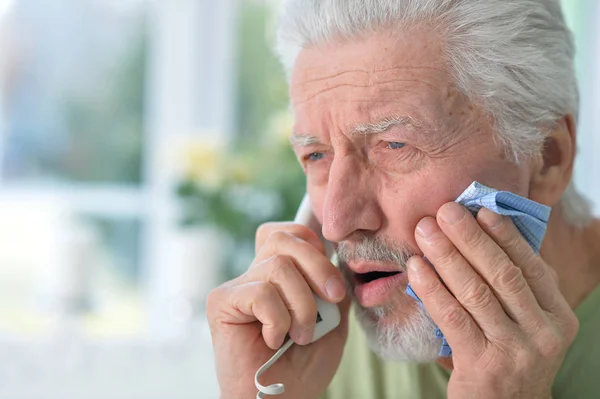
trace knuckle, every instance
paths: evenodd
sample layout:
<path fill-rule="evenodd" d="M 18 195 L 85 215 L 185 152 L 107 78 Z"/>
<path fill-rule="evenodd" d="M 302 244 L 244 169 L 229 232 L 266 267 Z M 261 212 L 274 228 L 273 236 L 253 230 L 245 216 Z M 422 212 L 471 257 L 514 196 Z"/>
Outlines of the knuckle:
<path fill-rule="evenodd" d="M 265 266 L 268 265 L 271 260 L 273 256 L 268 256 L 270 257 L 262 258 L 259 254 L 253 261 L 250 265 L 248 270 L 241 276 L 240 277 L 241 280 L 248 280 L 252 278 L 253 272 L 255 270 L 264 270 Z"/>
<path fill-rule="evenodd" d="M 523 241 L 520 235 L 515 234 L 511 234 L 509 227 L 513 227 L 513 225 L 507 223 L 503 223 L 501 227 L 498 230 L 499 235 L 504 238 L 502 241 L 502 245 L 506 251 L 514 250 L 519 249 Z"/>
<path fill-rule="evenodd" d="M 529 280 L 532 284 L 536 284 L 540 282 L 545 276 L 547 272 L 546 268 L 538 262 L 531 262 L 531 264 L 526 270 L 526 274 L 527 280 Z"/>
<path fill-rule="evenodd" d="M 579 331 L 580 324 L 579 320 L 573 312 L 570 312 L 567 318 L 565 325 L 565 334 L 566 338 L 570 344 L 573 340 L 574 340 Z"/>
<path fill-rule="evenodd" d="M 536 338 L 538 351 L 542 356 L 548 359 L 554 359 L 563 355 L 570 346 L 574 339 L 578 331 L 579 323 L 574 313 L 561 322 L 557 319 L 552 319 L 541 322 L 538 334 Z"/>
<path fill-rule="evenodd" d="M 497 286 L 502 287 L 504 291 L 509 294 L 516 294 L 523 291 L 526 287 L 527 283 L 523 276 L 522 270 L 518 267 L 512 265 L 507 265 L 498 267 L 498 271 L 497 276 L 495 279 Z"/>
<path fill-rule="evenodd" d="M 440 289 L 441 287 L 441 283 L 438 278 L 433 278 L 435 279 L 432 279 L 422 283 L 422 287 L 421 288 L 422 292 L 421 296 L 426 297 L 430 297 L 435 296 Z"/>
<path fill-rule="evenodd" d="M 561 355 L 564 351 L 566 347 L 565 343 L 554 334 L 549 332 L 544 338 L 542 344 L 538 349 L 541 354 L 544 358 L 553 359 Z"/>
<path fill-rule="evenodd" d="M 275 230 L 277 231 L 273 231 L 268 235 L 267 240 L 270 243 L 274 244 L 278 244 L 282 242 L 286 242 L 293 238 L 294 236 L 290 233 L 286 231 L 280 230 Z"/>
<path fill-rule="evenodd" d="M 257 281 L 255 287 L 254 299 L 257 301 L 266 300 L 270 300 L 273 296 L 275 288 L 270 284 L 265 281 Z"/>
<path fill-rule="evenodd" d="M 468 319 L 465 310 L 459 307 L 450 305 L 441 310 L 441 318 L 444 324 L 455 330 L 462 330 L 467 328 L 468 324 Z"/>
<path fill-rule="evenodd" d="M 254 301 L 257 302 L 265 302 L 267 303 L 273 300 L 274 295 L 278 295 L 276 289 L 270 283 L 263 281 L 257 281 L 255 286 Z"/>
<path fill-rule="evenodd" d="M 257 228 L 255 241 L 256 243 L 257 251 L 261 245 L 265 242 L 267 237 L 272 233 L 275 227 L 275 223 L 271 222 L 267 222 L 262 224 Z"/>
<path fill-rule="evenodd" d="M 269 265 L 271 278 L 275 280 L 279 280 L 288 278 L 294 271 L 295 267 L 292 261 L 288 256 L 284 255 L 277 254 L 272 256 L 267 262 Z"/>
<path fill-rule="evenodd" d="M 284 309 L 280 307 L 281 299 L 277 290 L 272 284 L 264 281 L 256 282 L 255 291 L 254 290 L 252 301 L 260 307 L 268 309 L 269 318 L 278 325 L 281 324 L 283 328 L 288 329 L 290 324 L 291 317 L 287 311 L 281 311 Z"/>
<path fill-rule="evenodd" d="M 282 251 L 286 246 L 288 248 L 293 245 L 297 246 L 310 245 L 301 238 L 291 232 L 279 230 L 273 232 L 268 236 L 267 240 L 268 244 L 273 252 L 278 252 Z"/>
<path fill-rule="evenodd" d="M 449 267 L 460 255 L 457 249 L 453 246 L 449 246 L 444 249 L 442 253 L 437 257 L 436 256 L 435 266 L 445 268 Z"/>
<path fill-rule="evenodd" d="M 468 308 L 473 309 L 482 309 L 486 308 L 491 304 L 494 297 L 492 292 L 489 286 L 484 282 L 476 278 L 472 278 L 470 282 L 465 285 L 466 287 L 463 294 L 461 302 Z"/>
<path fill-rule="evenodd" d="M 513 266 L 513 265 L 509 257 L 503 252 L 495 253 L 488 262 L 489 264 L 488 266 L 496 276 L 500 276 L 504 274 L 505 270 Z"/>
<path fill-rule="evenodd" d="M 485 240 L 485 236 L 482 230 L 478 228 L 477 229 L 466 229 L 463 236 L 463 241 L 468 247 L 475 248 L 483 244 L 484 240 Z"/>

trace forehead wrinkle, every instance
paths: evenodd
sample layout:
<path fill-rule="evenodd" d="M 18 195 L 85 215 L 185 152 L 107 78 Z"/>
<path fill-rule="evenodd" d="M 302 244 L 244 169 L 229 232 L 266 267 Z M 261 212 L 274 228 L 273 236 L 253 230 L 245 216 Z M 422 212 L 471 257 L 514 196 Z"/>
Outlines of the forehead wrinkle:
<path fill-rule="evenodd" d="M 296 106 L 301 105 L 314 99 L 330 91 L 345 87 L 348 88 L 358 88 L 362 89 L 377 88 L 377 92 L 404 91 L 410 90 L 412 86 L 406 87 L 399 89 L 385 89 L 386 86 L 400 83 L 421 84 L 434 91 L 439 90 L 439 84 L 432 83 L 422 78 L 410 77 L 412 78 L 402 77 L 395 77 L 389 80 L 377 79 L 372 79 L 371 75 L 368 81 L 361 84 L 359 82 L 349 83 L 340 83 L 334 84 L 313 92 L 309 94 L 299 101 L 293 104 Z"/>
<path fill-rule="evenodd" d="M 367 88 L 371 87 L 367 84 L 361 85 L 357 84 L 343 83 L 338 83 L 340 84 L 330 86 L 320 90 L 313 94 L 312 94 L 298 102 L 294 103 L 295 106 L 300 105 L 305 103 L 316 98 L 317 97 L 323 94 L 339 88 L 342 87 L 365 88 Z"/>
<path fill-rule="evenodd" d="M 329 75 L 324 75 L 307 79 L 302 79 L 297 84 L 297 86 L 304 86 L 311 83 L 316 83 L 325 80 L 339 78 L 345 75 L 355 73 L 365 75 L 373 75 L 388 72 L 397 72 L 401 70 L 413 70 L 415 69 L 420 70 L 443 71 L 443 69 L 441 68 L 422 65 L 394 65 L 396 66 L 384 67 L 379 69 L 375 68 L 368 70 L 358 69 L 354 69 L 339 71 Z M 319 70 L 323 68 L 313 68 L 311 69 Z"/>
<path fill-rule="evenodd" d="M 298 86 L 303 86 L 312 83 L 314 83 L 329 79 L 339 78 L 341 76 L 353 73 L 368 74 L 369 72 L 359 69 L 352 69 L 350 70 L 346 70 L 329 75 L 320 76 L 304 80 L 298 83 Z M 322 68 L 312 68 L 316 70 L 320 70 Z"/>

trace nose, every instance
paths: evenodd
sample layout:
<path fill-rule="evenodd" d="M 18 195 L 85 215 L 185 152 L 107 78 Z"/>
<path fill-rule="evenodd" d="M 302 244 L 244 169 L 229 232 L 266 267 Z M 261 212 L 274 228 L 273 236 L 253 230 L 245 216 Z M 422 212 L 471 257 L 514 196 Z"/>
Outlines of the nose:
<path fill-rule="evenodd" d="M 324 238 L 333 242 L 342 242 L 356 232 L 373 232 L 379 230 L 383 219 L 381 209 L 378 204 L 374 180 L 369 168 L 359 162 L 353 155 L 348 154 L 333 160 L 331 165 L 324 204 L 322 217 L 323 223 L 322 230 Z"/>

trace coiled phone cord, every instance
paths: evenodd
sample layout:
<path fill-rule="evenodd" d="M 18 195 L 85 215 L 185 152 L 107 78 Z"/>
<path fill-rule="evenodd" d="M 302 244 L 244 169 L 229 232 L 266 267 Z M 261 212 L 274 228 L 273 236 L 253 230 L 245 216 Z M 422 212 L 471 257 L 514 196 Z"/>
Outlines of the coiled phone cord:
<path fill-rule="evenodd" d="M 278 395 L 284 392 L 284 384 L 280 383 L 272 384 L 268 386 L 263 386 L 258 382 L 258 378 L 276 362 L 294 343 L 290 338 L 267 362 L 259 368 L 255 375 L 255 385 L 259 392 L 257 394 L 256 399 L 261 399 L 265 397 L 265 395 Z"/>

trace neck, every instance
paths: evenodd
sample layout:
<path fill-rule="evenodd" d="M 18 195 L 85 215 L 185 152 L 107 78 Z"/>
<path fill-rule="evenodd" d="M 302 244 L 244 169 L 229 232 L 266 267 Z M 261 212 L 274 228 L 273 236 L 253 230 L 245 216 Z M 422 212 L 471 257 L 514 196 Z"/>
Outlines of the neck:
<path fill-rule="evenodd" d="M 570 226 L 566 221 L 561 208 L 558 204 L 552 211 L 548 225 L 547 232 L 541 248 L 540 255 L 557 273 L 560 290 L 573 310 L 600 284 L 600 220 L 595 219 L 586 226 L 581 228 Z"/>

